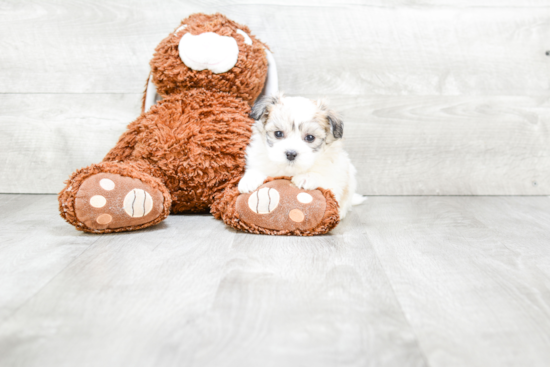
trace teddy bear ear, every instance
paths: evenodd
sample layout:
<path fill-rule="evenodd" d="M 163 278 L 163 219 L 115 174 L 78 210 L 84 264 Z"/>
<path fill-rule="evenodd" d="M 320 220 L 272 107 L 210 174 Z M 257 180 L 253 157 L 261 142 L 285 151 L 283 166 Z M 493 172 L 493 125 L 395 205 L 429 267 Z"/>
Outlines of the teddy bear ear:
<path fill-rule="evenodd" d="M 266 48 L 264 48 L 268 64 L 268 68 L 267 75 L 263 90 L 258 97 L 256 101 L 257 102 L 263 98 L 267 96 L 275 96 L 279 92 L 278 83 L 278 76 L 276 64 L 275 60 L 271 52 Z"/>
<path fill-rule="evenodd" d="M 153 82 L 153 78 L 152 73 L 150 73 L 146 86 L 144 93 L 142 107 L 142 113 L 146 112 L 154 105 L 163 98 L 158 94 L 156 86 Z"/>

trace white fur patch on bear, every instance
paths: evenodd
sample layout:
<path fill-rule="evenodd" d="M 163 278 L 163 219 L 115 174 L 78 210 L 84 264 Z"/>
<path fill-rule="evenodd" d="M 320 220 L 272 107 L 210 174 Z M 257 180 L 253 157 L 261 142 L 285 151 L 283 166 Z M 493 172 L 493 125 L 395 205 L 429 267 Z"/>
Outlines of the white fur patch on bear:
<path fill-rule="evenodd" d="M 95 195 L 90 198 L 90 205 L 96 208 L 100 208 L 106 205 L 106 198 L 100 195 Z"/>
<path fill-rule="evenodd" d="M 186 33 L 181 39 L 179 45 L 179 55 L 184 64 L 190 68 L 199 71 L 207 69 L 216 74 L 224 73 L 234 67 L 237 62 L 239 51 L 237 42 L 233 37 L 221 36 L 212 32 L 207 32 L 195 36 L 190 33 Z"/>
<path fill-rule="evenodd" d="M 307 204 L 312 202 L 313 201 L 313 197 L 310 194 L 302 192 L 297 195 L 297 199 L 300 203 Z"/>
<path fill-rule="evenodd" d="M 115 188 L 115 184 L 112 180 L 105 178 L 103 179 L 101 179 L 99 183 L 101 187 L 105 190 L 110 191 L 114 189 Z"/>
<path fill-rule="evenodd" d="M 277 190 L 270 188 L 265 187 L 251 194 L 248 201 L 249 208 L 254 212 L 258 214 L 267 214 L 273 211 L 279 205 L 280 196 Z"/>
<path fill-rule="evenodd" d="M 123 207 L 125 211 L 129 216 L 134 217 L 142 217 L 148 214 L 152 210 L 153 204 L 153 200 L 150 194 L 145 191 L 141 189 L 134 189 L 126 195 L 123 203 Z"/>

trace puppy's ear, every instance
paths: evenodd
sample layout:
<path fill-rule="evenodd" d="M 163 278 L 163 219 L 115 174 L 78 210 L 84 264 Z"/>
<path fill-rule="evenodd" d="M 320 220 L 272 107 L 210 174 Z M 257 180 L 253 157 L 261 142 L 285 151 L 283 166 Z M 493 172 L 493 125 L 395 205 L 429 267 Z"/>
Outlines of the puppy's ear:
<path fill-rule="evenodd" d="M 281 97 L 282 99 L 282 94 L 275 95 L 269 95 L 263 97 L 255 103 L 249 116 L 255 120 L 262 120 L 266 121 L 271 107 L 272 106 L 280 102 Z"/>
<path fill-rule="evenodd" d="M 335 139 L 340 139 L 344 136 L 343 135 L 344 124 L 342 120 L 334 111 L 328 109 L 327 114 L 327 118 L 330 124 L 332 133 Z"/>
<path fill-rule="evenodd" d="M 342 139 L 343 135 L 344 124 L 340 116 L 335 112 L 327 107 L 325 100 L 320 100 L 316 102 L 320 111 L 321 110 L 328 123 L 330 127 L 330 131 L 335 139 Z"/>

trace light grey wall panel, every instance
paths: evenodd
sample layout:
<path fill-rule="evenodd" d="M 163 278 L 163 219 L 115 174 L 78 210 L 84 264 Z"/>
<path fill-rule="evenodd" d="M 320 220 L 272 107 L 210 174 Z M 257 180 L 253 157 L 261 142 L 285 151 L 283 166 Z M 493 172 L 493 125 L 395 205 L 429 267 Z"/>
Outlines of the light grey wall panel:
<path fill-rule="evenodd" d="M 201 11 L 210 13 L 219 11 L 250 26 L 254 33 L 270 45 L 280 66 L 281 87 L 291 93 L 364 95 L 369 94 L 401 95 L 514 94 L 547 95 L 550 88 L 550 72 L 549 59 L 545 54 L 550 34 L 550 7 L 522 7 L 519 0 L 516 6 L 417 6 L 391 2 L 392 7 L 369 2 L 363 5 L 308 6 L 304 5 L 236 4 L 220 1 L 204 4 L 198 1 L 182 2 L 172 0 L 159 2 L 143 1 L 77 1 L 11 2 L 0 8 L 1 55 L 0 92 L 22 93 L 141 92 L 154 47 L 190 13 Z"/>
<path fill-rule="evenodd" d="M 114 143 L 126 125 L 139 115 L 139 101 L 154 48 L 188 13 L 219 11 L 245 24 L 271 46 L 278 63 L 281 89 L 293 95 L 326 96 L 346 118 L 347 146 L 359 170 L 359 189 L 366 194 L 550 194 L 550 186 L 546 178 L 550 168 L 549 104 L 550 92 L 550 57 L 545 54 L 550 48 L 550 2 L 541 0 L 465 1 L 456 6 L 454 1 L 366 0 L 308 2 L 237 0 L 183 1 L 49 1 L 4 1 L 0 7 L 0 161 L 0 192 L 45 193 L 58 192 L 67 176 L 77 168 L 99 161 Z"/>
<path fill-rule="evenodd" d="M 109 94 L 35 94 L 15 95 L 1 95 L 0 103 L 0 192 L 15 193 L 57 193 L 63 188 L 63 183 L 74 170 L 100 161 L 116 142 L 129 123 L 139 115 L 141 104 L 139 95 Z"/>
<path fill-rule="evenodd" d="M 511 194 L 532 195 L 549 194 L 550 148 L 550 99 L 541 97 L 474 97 L 442 96 L 364 97 L 332 96 L 329 100 L 331 106 L 343 114 L 345 123 L 346 148 L 358 170 L 359 192 L 371 195 L 463 195 L 467 194 L 482 195 Z M 0 147 L 0 192 L 25 193 L 58 193 L 63 186 L 63 182 L 75 169 L 100 161 L 116 141 L 127 125 L 139 115 L 140 96 L 132 94 L 84 95 L 65 95 L 4 95 L 0 102 Z"/>
<path fill-rule="evenodd" d="M 550 171 L 548 148 L 550 112 L 548 99 L 521 97 L 379 97 L 373 98 L 340 96 L 330 98 L 332 106 L 344 113 L 346 124 L 346 146 L 359 172 L 359 188 L 362 193 L 375 195 L 396 194 L 543 194 L 550 192 L 550 187 L 544 173 Z M 139 95 L 116 95 L 30 95 L 24 100 L 15 95 L 6 95 L 0 102 L 0 107 L 7 114 L 0 117 L 1 139 L 6 142 L 0 146 L 0 189 L 4 192 L 58 192 L 67 176 L 76 169 L 101 160 L 128 124 L 139 114 Z"/>
<path fill-rule="evenodd" d="M 491 96 L 452 96 L 354 97 L 332 97 L 334 107 L 343 113 L 346 123 L 345 128 L 346 146 L 358 170 L 359 192 L 372 195 L 550 195 L 550 98 L 543 97 Z"/>

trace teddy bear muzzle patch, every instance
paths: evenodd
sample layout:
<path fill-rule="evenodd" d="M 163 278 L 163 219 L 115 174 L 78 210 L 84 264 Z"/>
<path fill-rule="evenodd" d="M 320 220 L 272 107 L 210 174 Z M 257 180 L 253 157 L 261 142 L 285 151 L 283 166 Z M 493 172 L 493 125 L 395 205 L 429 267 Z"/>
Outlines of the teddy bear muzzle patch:
<path fill-rule="evenodd" d="M 193 35 L 189 33 L 184 34 L 181 39 L 178 48 L 180 57 L 184 64 L 190 68 L 199 71 L 207 69 L 217 74 L 226 72 L 233 68 L 237 62 L 239 51 L 238 45 L 234 37 L 222 36 L 212 32 L 207 32 L 199 35 Z"/>

